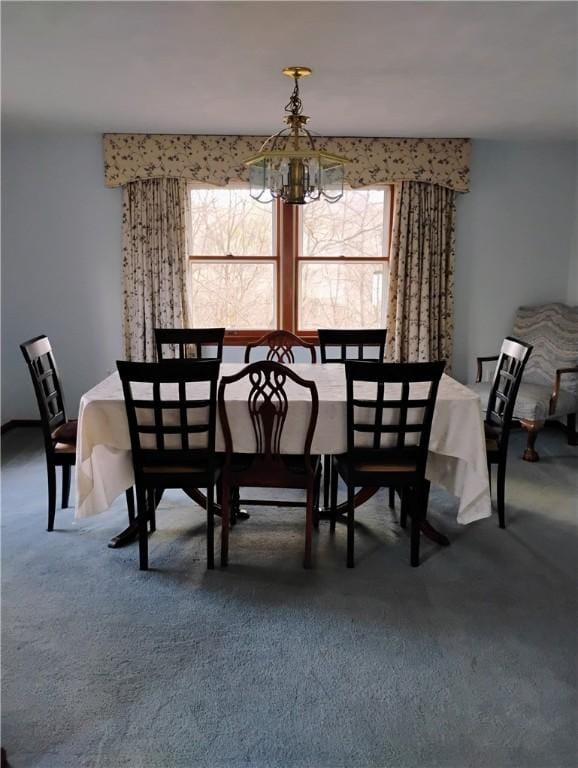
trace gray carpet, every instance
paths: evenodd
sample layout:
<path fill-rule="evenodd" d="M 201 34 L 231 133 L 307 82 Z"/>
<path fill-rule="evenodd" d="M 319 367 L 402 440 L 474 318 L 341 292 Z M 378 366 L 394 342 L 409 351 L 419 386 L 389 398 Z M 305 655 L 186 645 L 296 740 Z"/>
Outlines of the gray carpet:
<path fill-rule="evenodd" d="M 570 768 L 576 765 L 575 694 L 576 523 L 578 500 L 578 449 L 568 447 L 562 433 L 553 429 L 540 436 L 541 463 L 533 465 L 520 461 L 522 435 L 514 434 L 507 491 L 509 528 L 499 531 L 495 517 L 463 528 L 455 523 L 455 499 L 435 489 L 430 503 L 430 519 L 451 536 L 452 546 L 446 550 L 424 541 L 424 562 L 418 570 L 409 568 L 409 541 L 387 510 L 383 493 L 357 512 L 357 569 L 345 570 L 345 531 L 341 526 L 332 540 L 325 522 L 315 539 L 316 570 L 302 571 L 302 512 L 260 509 L 233 531 L 229 571 L 205 571 L 203 513 L 178 491 L 168 494 L 158 511 L 159 531 L 150 539 L 151 572 L 138 572 L 136 545 L 113 552 L 106 541 L 126 523 L 122 499 L 107 513 L 77 524 L 71 510 L 57 511 L 56 531 L 46 534 L 46 495 L 42 448 L 36 430 L 12 430 L 4 437 L 2 547 L 3 560 L 2 739 L 12 768 L 242 768 L 353 768 L 369 766 L 383 768 Z"/>

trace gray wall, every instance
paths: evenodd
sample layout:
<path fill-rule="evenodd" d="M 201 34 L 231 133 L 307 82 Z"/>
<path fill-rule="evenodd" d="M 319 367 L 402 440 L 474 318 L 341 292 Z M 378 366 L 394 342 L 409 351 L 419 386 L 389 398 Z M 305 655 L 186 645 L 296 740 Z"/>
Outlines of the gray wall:
<path fill-rule="evenodd" d="M 567 303 L 571 305 L 578 305 L 578 189 L 575 189 L 575 199 L 573 217 L 574 215 L 574 225 L 572 234 L 570 256 L 568 280 Z M 576 178 L 576 187 L 578 187 L 578 172 Z"/>
<path fill-rule="evenodd" d="M 101 140 L 100 135 L 40 136 L 12 137 L 4 135 L 2 143 L 2 424 L 11 419 L 38 417 L 31 384 L 18 344 L 40 333 L 46 333 L 52 341 L 64 383 L 69 412 L 75 414 L 81 394 L 106 375 L 121 354 L 121 195 L 118 189 L 112 190 L 104 188 Z"/>
<path fill-rule="evenodd" d="M 99 134 L 2 136 L 2 421 L 37 417 L 32 390 L 17 344 L 39 333 L 48 333 L 55 347 L 71 413 L 75 413 L 80 396 L 113 369 L 115 360 L 122 355 L 120 191 L 104 188 L 101 142 Z M 571 280 L 576 277 L 576 147 L 569 142 L 474 142 L 471 194 L 460 197 L 458 211 L 454 374 L 461 379 L 471 378 L 475 354 L 492 354 L 510 329 L 515 308 L 520 304 L 544 301 L 577 301 L 578 285 L 572 293 Z M 238 358 L 239 350 L 230 350 L 227 356 Z"/>
<path fill-rule="evenodd" d="M 478 141 L 473 145 L 471 192 L 461 197 L 458 204 L 456 275 L 454 375 L 461 380 L 473 380 L 475 355 L 494 355 L 502 338 L 510 332 L 515 311 L 519 305 L 553 301 L 577 301 L 569 286 L 576 257 L 576 243 L 572 241 L 576 223 L 576 144 L 572 142 L 512 142 Z"/>

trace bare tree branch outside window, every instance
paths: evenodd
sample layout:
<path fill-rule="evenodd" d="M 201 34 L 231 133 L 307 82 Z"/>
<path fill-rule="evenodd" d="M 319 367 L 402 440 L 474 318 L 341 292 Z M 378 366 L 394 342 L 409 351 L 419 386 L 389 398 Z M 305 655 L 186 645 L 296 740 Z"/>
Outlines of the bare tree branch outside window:
<path fill-rule="evenodd" d="M 381 327 L 385 325 L 385 305 L 387 286 L 387 263 L 384 259 L 388 230 L 388 190 L 348 190 L 337 204 L 328 204 L 321 201 L 302 207 L 301 252 L 296 271 L 298 306 L 298 330 L 309 331 L 321 326 L 340 327 Z M 215 189 L 191 189 L 191 221 L 188 235 L 191 249 L 190 284 L 192 318 L 194 326 L 224 326 L 232 330 L 256 329 L 267 330 L 277 326 L 277 262 L 274 247 L 274 206 L 264 206 L 252 200 L 245 189 Z"/>

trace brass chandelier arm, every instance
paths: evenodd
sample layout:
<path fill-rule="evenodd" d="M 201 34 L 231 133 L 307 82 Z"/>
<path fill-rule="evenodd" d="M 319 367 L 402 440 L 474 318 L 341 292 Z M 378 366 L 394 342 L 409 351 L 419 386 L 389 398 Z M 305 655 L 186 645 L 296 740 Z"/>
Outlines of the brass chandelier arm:
<path fill-rule="evenodd" d="M 300 96 L 299 79 L 312 73 L 309 67 L 287 67 L 282 73 L 293 78 L 294 86 L 289 101 L 285 106 L 286 115 L 284 119 L 287 127 L 270 136 L 263 144 L 259 153 L 244 161 L 250 168 L 251 195 L 255 200 L 266 203 L 280 197 L 286 204 L 303 204 L 323 198 L 331 203 L 339 201 L 343 194 L 344 166 L 348 159 L 316 149 L 315 139 L 305 126 L 309 118 L 303 114 L 303 104 Z"/>

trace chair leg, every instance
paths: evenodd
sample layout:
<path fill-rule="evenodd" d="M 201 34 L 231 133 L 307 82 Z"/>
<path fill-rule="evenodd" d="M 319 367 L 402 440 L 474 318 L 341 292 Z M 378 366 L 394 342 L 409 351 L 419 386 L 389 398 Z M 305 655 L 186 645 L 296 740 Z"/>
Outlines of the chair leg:
<path fill-rule="evenodd" d="M 409 493 L 411 501 L 410 500 L 411 509 L 410 513 L 411 519 L 411 539 L 410 548 L 411 546 L 410 558 L 411 566 L 415 567 L 419 566 L 420 560 L 419 556 L 420 550 L 420 539 L 421 529 L 422 509 L 424 493 L 422 489 L 412 488 Z"/>
<path fill-rule="evenodd" d="M 523 419 L 519 420 L 522 426 L 528 433 L 526 450 L 525 448 L 522 458 L 526 461 L 533 462 L 539 461 L 539 455 L 535 449 L 535 445 L 538 433 L 544 426 L 544 421 L 533 421 Z"/>
<path fill-rule="evenodd" d="M 214 567 L 214 503 L 213 505 L 214 485 L 207 488 L 206 498 L 207 526 L 207 568 L 212 570 Z"/>
<path fill-rule="evenodd" d="M 389 508 L 394 510 L 395 506 L 395 488 L 390 486 L 389 491 Z"/>
<path fill-rule="evenodd" d="M 306 509 L 305 541 L 304 568 L 309 570 L 312 566 L 312 537 L 314 510 L 313 511 L 314 499 L 314 485 L 307 488 Z"/>
<path fill-rule="evenodd" d="M 54 525 L 56 506 L 56 468 L 54 464 L 47 462 L 48 495 L 48 524 L 47 531 L 53 531 Z"/>
<path fill-rule="evenodd" d="M 229 511 L 229 524 L 232 528 L 237 522 L 237 513 L 240 509 L 240 487 L 233 487 L 231 490 L 230 502 Z"/>
<path fill-rule="evenodd" d="M 506 466 L 506 459 L 504 455 L 498 464 L 497 483 L 497 501 L 499 524 L 500 528 L 505 529 L 505 488 Z"/>
<path fill-rule="evenodd" d="M 317 473 L 315 477 L 314 484 L 313 507 L 313 527 L 317 530 L 319 529 L 320 513 L 319 507 L 320 501 L 321 481 L 322 475 L 321 470 L 321 466 L 319 465 Z"/>
<path fill-rule="evenodd" d="M 149 529 L 150 533 L 154 533 L 156 530 L 156 507 L 160 501 L 160 497 L 156 488 L 150 491 L 147 495 L 148 511 Z M 162 496 L 162 490 L 160 494 Z"/>
<path fill-rule="evenodd" d="M 337 522 L 337 488 L 339 481 L 339 472 L 337 471 L 337 467 L 333 467 L 333 471 L 331 474 L 331 498 L 329 504 L 329 530 L 331 533 L 335 533 L 335 526 Z"/>
<path fill-rule="evenodd" d="M 135 506 L 134 491 L 132 486 L 125 491 L 126 498 L 128 514 L 129 524 L 132 525 L 135 523 Z"/>
<path fill-rule="evenodd" d="M 348 485 L 347 490 L 347 568 L 354 568 L 354 494 L 355 490 L 353 486 Z"/>
<path fill-rule="evenodd" d="M 137 485 L 137 518 L 138 532 L 139 554 L 139 566 L 140 570 L 148 570 L 148 533 L 147 529 L 148 513 L 147 494 L 152 492 L 147 492 L 146 488 L 139 488 Z"/>
<path fill-rule="evenodd" d="M 488 470 L 489 488 L 490 492 L 490 496 L 491 498 L 492 488 L 492 465 L 490 461 L 489 460 L 487 464 Z"/>
<path fill-rule="evenodd" d="M 165 488 L 155 488 L 150 491 L 149 502 L 149 529 L 150 533 L 154 533 L 156 530 L 156 510 L 161 501 Z"/>
<path fill-rule="evenodd" d="M 71 478 L 71 465 L 65 463 L 62 467 L 62 485 L 61 508 L 66 509 L 69 503 L 70 484 Z"/>
<path fill-rule="evenodd" d="M 222 486 L 221 513 L 221 553 L 220 557 L 221 563 L 221 567 L 226 567 L 228 564 L 228 545 L 230 522 L 231 490 L 230 485 L 223 483 Z"/>
<path fill-rule="evenodd" d="M 576 414 L 569 414 L 567 417 L 567 436 L 568 444 L 574 446 L 578 445 L 578 434 L 576 430 Z"/>
<path fill-rule="evenodd" d="M 404 530 L 407 526 L 408 505 L 409 501 L 409 488 L 403 487 L 401 494 L 400 519 L 400 525 Z"/>
<path fill-rule="evenodd" d="M 329 455 L 325 455 L 323 458 L 323 484 L 324 490 L 323 499 L 324 507 L 327 509 L 329 506 L 330 489 L 331 479 L 331 471 L 332 457 Z"/>

